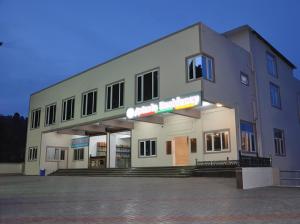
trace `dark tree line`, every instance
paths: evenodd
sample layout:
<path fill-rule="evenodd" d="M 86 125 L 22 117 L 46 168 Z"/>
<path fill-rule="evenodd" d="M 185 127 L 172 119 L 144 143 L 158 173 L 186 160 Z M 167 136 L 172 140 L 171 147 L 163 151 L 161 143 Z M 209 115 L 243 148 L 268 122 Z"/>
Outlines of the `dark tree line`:
<path fill-rule="evenodd" d="M 26 143 L 27 123 L 27 118 L 23 117 L 18 113 L 16 113 L 12 116 L 8 116 L 0 115 L 0 162 L 24 162 L 25 154 Z"/>

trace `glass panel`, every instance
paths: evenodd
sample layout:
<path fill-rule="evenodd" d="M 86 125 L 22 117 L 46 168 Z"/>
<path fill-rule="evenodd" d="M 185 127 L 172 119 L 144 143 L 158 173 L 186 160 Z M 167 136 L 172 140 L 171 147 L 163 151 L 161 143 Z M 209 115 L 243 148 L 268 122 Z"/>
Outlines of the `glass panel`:
<path fill-rule="evenodd" d="M 156 141 L 151 141 L 151 155 L 156 155 Z"/>
<path fill-rule="evenodd" d="M 78 159 L 83 160 L 84 158 L 84 149 L 80 149 L 79 152 L 80 150 L 80 158 Z"/>
<path fill-rule="evenodd" d="M 194 68 L 194 65 L 193 58 L 192 58 L 188 60 L 188 76 L 189 80 L 195 79 L 194 78 L 194 70 L 193 72 Z"/>
<path fill-rule="evenodd" d="M 61 150 L 60 156 L 60 160 L 65 160 L 65 150 Z"/>
<path fill-rule="evenodd" d="M 72 107 L 72 101 L 73 100 L 69 99 L 66 104 L 67 106 L 66 114 L 67 112 L 66 116 L 66 119 L 69 120 L 71 119 Z"/>
<path fill-rule="evenodd" d="M 212 151 L 212 135 L 210 134 L 206 134 L 206 148 L 207 146 L 206 150 L 208 151 Z"/>
<path fill-rule="evenodd" d="M 197 151 L 197 142 L 196 138 L 191 138 L 190 143 L 191 141 L 191 151 L 192 153 L 196 153 Z"/>
<path fill-rule="evenodd" d="M 256 152 L 256 143 L 254 134 L 251 134 L 251 143 L 252 147 L 251 150 L 252 152 Z"/>
<path fill-rule="evenodd" d="M 144 143 L 142 140 L 140 143 L 140 156 L 144 156 L 145 154 Z"/>
<path fill-rule="evenodd" d="M 203 57 L 199 56 L 195 58 L 195 73 L 196 79 L 202 77 L 202 58 Z"/>
<path fill-rule="evenodd" d="M 137 87 L 138 97 L 137 101 L 140 101 L 138 102 L 142 101 L 142 76 L 140 76 L 139 75 L 138 80 L 137 86 L 138 85 Z"/>
<path fill-rule="evenodd" d="M 145 141 L 146 145 L 146 156 L 150 156 L 150 146 L 151 148 L 150 144 L 150 140 L 146 140 L 148 141 Z"/>
<path fill-rule="evenodd" d="M 75 100 L 73 97 L 72 101 L 72 105 L 71 110 L 72 108 L 71 118 L 74 118 L 74 110 Z"/>
<path fill-rule="evenodd" d="M 228 145 L 229 139 L 228 132 L 222 132 L 222 149 L 224 150 L 225 149 L 229 149 L 229 143 Z"/>
<path fill-rule="evenodd" d="M 153 96 L 154 98 L 158 97 L 158 73 L 156 70 L 153 74 Z"/>
<path fill-rule="evenodd" d="M 93 113 L 93 92 L 91 92 L 87 94 L 87 115 L 89 115 Z"/>
<path fill-rule="evenodd" d="M 204 56 L 200 57 L 202 58 L 202 74 L 203 78 L 208 79 L 207 76 L 208 76 L 207 73 L 207 66 L 206 57 Z"/>
<path fill-rule="evenodd" d="M 111 109 L 111 86 L 108 86 L 107 88 L 107 92 L 106 107 L 107 109 Z"/>
<path fill-rule="evenodd" d="M 207 57 L 207 79 L 211 81 L 213 81 L 213 68 L 212 59 Z"/>
<path fill-rule="evenodd" d="M 152 72 L 145 74 L 143 79 L 144 79 L 143 87 L 144 89 L 143 93 L 144 95 L 143 101 L 146 101 L 152 99 Z"/>
<path fill-rule="evenodd" d="M 66 120 L 66 101 L 63 101 L 63 106 L 62 115 L 63 115 L 62 119 L 65 120 Z"/>
<path fill-rule="evenodd" d="M 124 82 L 121 82 L 120 85 L 120 106 L 123 106 L 124 104 Z"/>
<path fill-rule="evenodd" d="M 97 112 L 96 111 L 97 103 L 97 91 L 96 91 L 94 92 L 93 93 L 93 113 Z"/>
<path fill-rule="evenodd" d="M 214 151 L 221 151 L 221 137 L 220 133 L 214 133 L 214 139 L 213 137 L 214 141 Z"/>
<path fill-rule="evenodd" d="M 119 83 L 115 84 L 112 87 L 112 109 L 118 108 L 119 106 Z"/>
<path fill-rule="evenodd" d="M 86 111 L 87 113 L 86 108 L 86 103 L 87 95 L 85 95 L 87 94 L 83 95 L 83 106 L 82 110 L 83 108 L 82 113 L 83 115 L 87 115 Z"/>

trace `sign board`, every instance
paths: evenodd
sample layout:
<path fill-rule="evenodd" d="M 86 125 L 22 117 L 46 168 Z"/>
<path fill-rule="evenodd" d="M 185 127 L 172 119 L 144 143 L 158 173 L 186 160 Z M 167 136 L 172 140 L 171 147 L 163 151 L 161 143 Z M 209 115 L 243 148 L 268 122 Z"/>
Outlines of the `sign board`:
<path fill-rule="evenodd" d="M 78 138 L 75 138 L 71 140 L 71 148 L 80 148 L 84 147 L 89 146 L 89 137 L 82 137 Z"/>
<path fill-rule="evenodd" d="M 131 119 L 142 117 L 150 116 L 156 114 L 165 113 L 174 111 L 184 109 L 192 108 L 199 105 L 201 100 L 200 93 L 196 94 L 187 96 L 179 96 L 172 98 L 168 100 L 160 101 L 157 103 L 150 103 L 152 104 L 133 108 L 133 107 L 127 109 L 126 114 L 126 118 Z"/>

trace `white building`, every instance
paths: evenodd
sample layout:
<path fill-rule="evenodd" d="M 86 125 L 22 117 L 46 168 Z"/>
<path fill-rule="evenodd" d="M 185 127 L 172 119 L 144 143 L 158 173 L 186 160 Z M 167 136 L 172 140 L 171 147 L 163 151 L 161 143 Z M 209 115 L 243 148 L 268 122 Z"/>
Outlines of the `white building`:
<path fill-rule="evenodd" d="M 243 26 L 222 34 L 218 33 L 201 23 L 193 25 L 89 69 L 31 95 L 30 102 L 26 157 L 25 174 L 36 175 L 44 168 L 50 173 L 60 168 L 82 168 L 95 167 L 99 168 L 167 166 L 195 165 L 195 161 L 237 160 L 240 152 L 251 156 L 272 157 L 273 166 L 286 169 L 299 169 L 300 143 L 300 82 L 293 75 L 294 65 L 254 30 L 248 26 Z"/>

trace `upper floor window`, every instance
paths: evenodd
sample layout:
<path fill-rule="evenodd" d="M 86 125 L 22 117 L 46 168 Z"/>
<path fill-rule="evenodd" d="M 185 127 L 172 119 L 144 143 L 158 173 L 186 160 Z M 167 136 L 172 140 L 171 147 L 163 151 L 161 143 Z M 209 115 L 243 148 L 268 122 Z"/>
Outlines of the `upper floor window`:
<path fill-rule="evenodd" d="M 285 146 L 284 138 L 284 134 L 283 130 L 278 129 L 274 129 L 274 142 L 275 150 L 275 154 L 280 156 L 284 156 L 286 155 Z"/>
<path fill-rule="evenodd" d="M 243 152 L 256 152 L 256 143 L 255 132 L 255 128 L 254 124 L 247 122 L 241 121 L 240 125 L 241 137 L 241 148 Z"/>
<path fill-rule="evenodd" d="M 70 120 L 74 118 L 74 111 L 75 101 L 75 97 L 74 97 L 67 99 L 63 100 L 62 107 L 62 121 L 66 121 Z"/>
<path fill-rule="evenodd" d="M 267 63 L 267 67 L 268 73 L 274 77 L 277 77 L 277 70 L 276 59 L 274 55 L 268 52 L 266 53 Z"/>
<path fill-rule="evenodd" d="M 146 140 L 140 140 L 139 143 L 139 156 L 142 157 L 149 157 L 156 156 L 156 139 L 150 139 Z"/>
<path fill-rule="evenodd" d="M 159 80 L 158 70 L 155 70 L 147 72 L 140 74 L 136 76 L 137 90 L 137 96 L 136 101 L 138 102 L 142 102 L 158 98 L 158 90 Z"/>
<path fill-rule="evenodd" d="M 106 109 L 109 110 L 110 110 L 122 107 L 124 106 L 124 81 L 120 81 L 106 86 Z"/>
<path fill-rule="evenodd" d="M 85 93 L 83 93 L 82 98 L 82 116 L 86 116 L 91 115 L 95 113 L 96 113 L 97 101 L 97 90 L 92 90 Z"/>
<path fill-rule="evenodd" d="M 212 81 L 214 81 L 213 61 L 214 60 L 210 57 L 202 55 L 197 55 L 199 56 L 193 57 L 188 59 L 187 62 L 188 81 L 191 81 L 196 80 L 202 77 L 207 80 Z"/>
<path fill-rule="evenodd" d="M 205 133 L 205 146 L 206 152 L 215 152 L 228 151 L 229 149 L 229 131 L 215 131 L 213 132 L 209 132 Z"/>
<path fill-rule="evenodd" d="M 41 109 L 35 109 L 37 110 L 33 110 L 31 113 L 31 127 L 32 129 L 39 128 L 40 126 L 40 119 Z"/>
<path fill-rule="evenodd" d="M 240 76 L 241 83 L 247 86 L 249 86 L 249 79 L 248 75 L 242 72 L 241 71 Z"/>
<path fill-rule="evenodd" d="M 53 104 L 46 106 L 45 122 L 46 126 L 50 125 L 55 124 L 56 120 L 56 104 Z"/>
<path fill-rule="evenodd" d="M 281 103 L 280 92 L 280 88 L 276 85 L 272 83 L 270 83 L 270 91 L 271 101 L 271 105 L 274 107 L 281 108 Z"/>
<path fill-rule="evenodd" d="M 33 161 L 37 160 L 37 147 L 30 147 L 28 151 L 28 161 Z"/>

